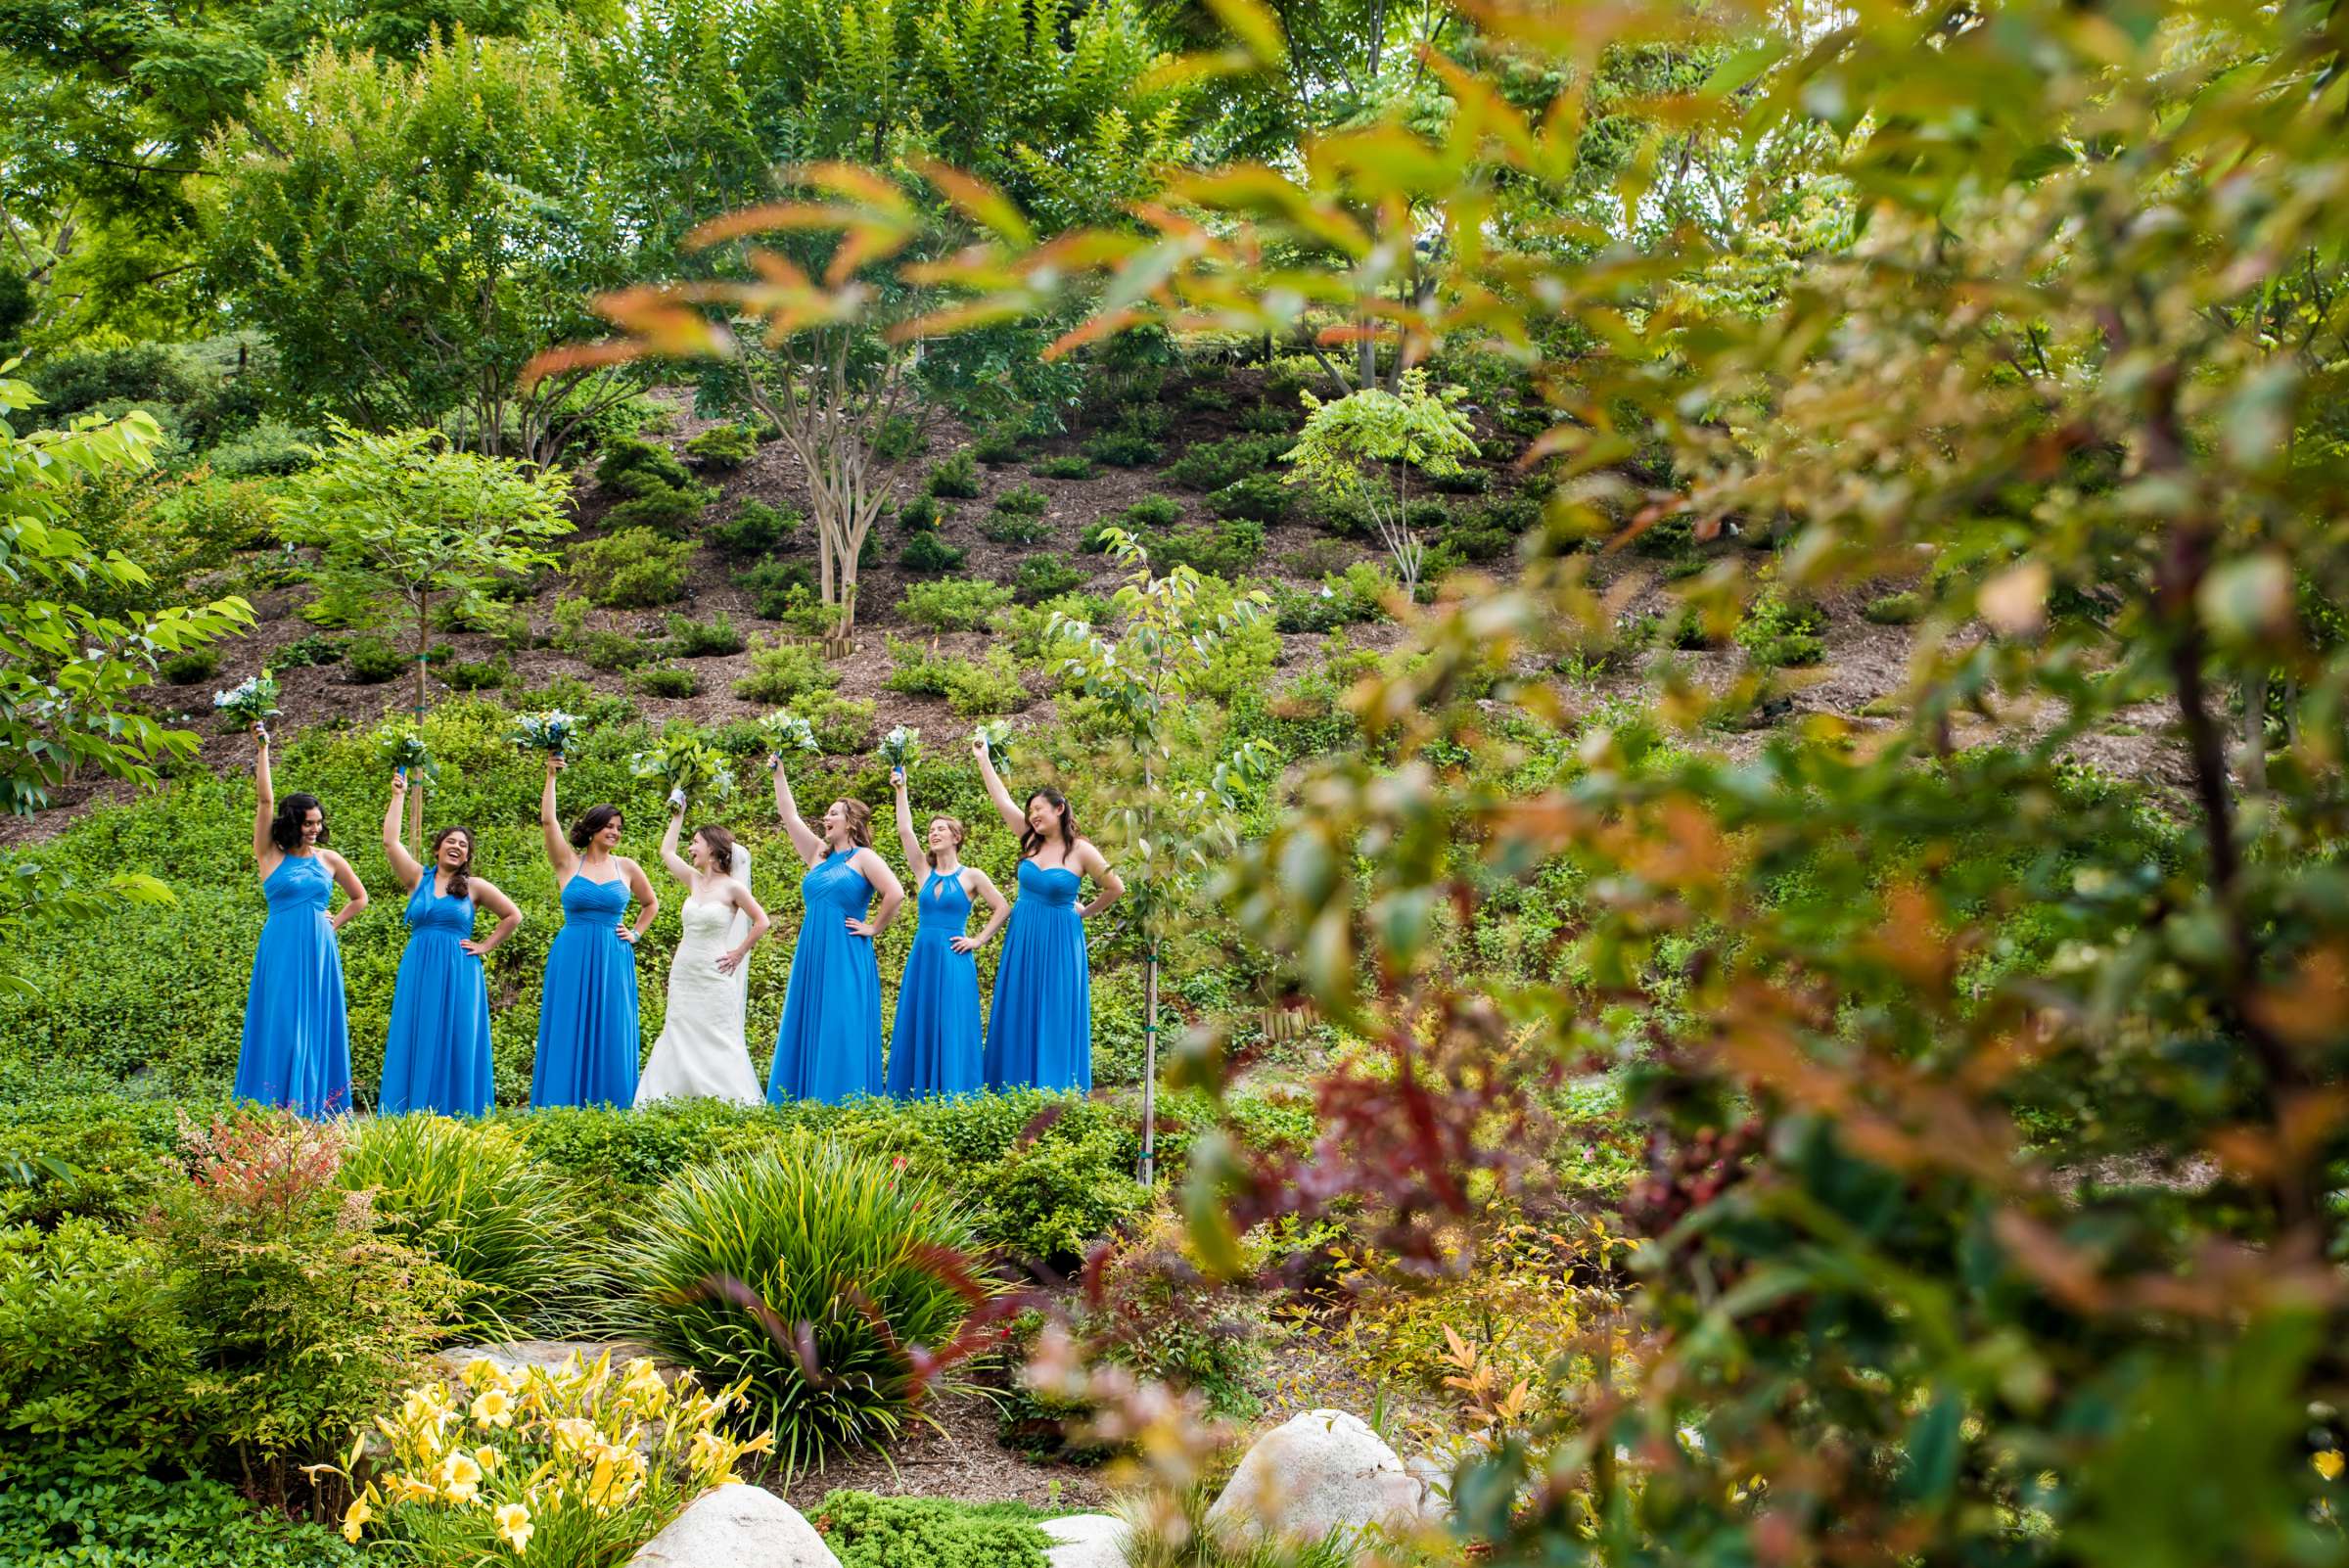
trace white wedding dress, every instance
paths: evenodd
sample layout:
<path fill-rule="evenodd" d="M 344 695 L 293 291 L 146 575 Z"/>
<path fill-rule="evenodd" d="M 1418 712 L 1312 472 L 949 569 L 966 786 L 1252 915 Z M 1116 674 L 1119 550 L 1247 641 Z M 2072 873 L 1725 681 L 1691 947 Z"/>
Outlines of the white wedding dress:
<path fill-rule="evenodd" d="M 750 1059 L 744 1036 L 749 961 L 729 975 L 720 972 L 716 961 L 747 935 L 750 917 L 728 904 L 701 900 L 689 895 L 681 908 L 682 934 L 672 958 L 664 1027 L 639 1081 L 635 1100 L 638 1107 L 663 1098 L 715 1098 L 751 1104 L 762 1103 L 764 1097 Z M 749 855 L 737 848 L 733 879 L 748 886 Z"/>

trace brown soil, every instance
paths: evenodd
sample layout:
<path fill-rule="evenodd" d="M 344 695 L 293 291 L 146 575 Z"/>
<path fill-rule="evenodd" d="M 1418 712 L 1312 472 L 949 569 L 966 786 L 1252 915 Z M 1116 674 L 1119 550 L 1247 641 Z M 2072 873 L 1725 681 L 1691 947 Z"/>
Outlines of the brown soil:
<path fill-rule="evenodd" d="M 824 1495 L 835 1490 L 857 1490 L 887 1495 L 951 1499 L 968 1502 L 1018 1501 L 1040 1507 L 1098 1509 L 1107 1502 L 1108 1492 L 1098 1468 L 1028 1461 L 996 1442 L 994 1407 L 979 1394 L 944 1397 L 926 1411 L 937 1426 L 916 1422 L 888 1453 L 834 1454 L 821 1470 L 812 1470 L 788 1483 L 772 1477 L 762 1483 L 804 1512 L 811 1511 Z"/>

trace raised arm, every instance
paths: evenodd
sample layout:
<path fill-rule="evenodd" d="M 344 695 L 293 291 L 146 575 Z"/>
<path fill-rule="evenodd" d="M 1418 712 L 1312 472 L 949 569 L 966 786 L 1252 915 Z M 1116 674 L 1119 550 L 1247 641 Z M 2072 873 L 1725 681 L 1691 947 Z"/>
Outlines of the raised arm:
<path fill-rule="evenodd" d="M 363 911 L 370 901 L 368 894 L 355 872 L 342 855 L 331 851 L 320 851 L 335 881 L 346 895 L 346 900 L 331 919 L 330 927 L 337 932 Z"/>
<path fill-rule="evenodd" d="M 265 730 L 256 723 L 253 728 L 256 741 L 254 779 L 256 804 L 253 845 L 256 863 L 266 875 L 276 849 L 270 837 L 269 830 L 275 807 L 268 740 Z"/>
<path fill-rule="evenodd" d="M 1107 909 L 1121 898 L 1125 890 L 1124 882 L 1101 853 L 1089 841 L 1081 840 L 1076 861 L 1078 871 L 1093 877 L 1100 890 L 1092 901 L 1081 908 L 1081 915 L 1089 920 Z"/>
<path fill-rule="evenodd" d="M 566 764 L 561 756 L 550 754 L 547 759 L 545 776 L 540 805 L 540 819 L 547 857 L 555 870 L 558 886 L 576 870 L 576 856 L 559 821 L 557 810 L 556 776 Z"/>
<path fill-rule="evenodd" d="M 734 890 L 734 905 L 751 918 L 751 928 L 742 943 L 719 957 L 717 966 L 721 974 L 732 974 L 769 931 L 769 915 L 752 894 L 748 886 L 737 881 L 730 884 Z"/>
<path fill-rule="evenodd" d="M 909 803 L 906 778 L 902 768 L 892 770 L 897 829 L 909 869 L 918 877 L 926 863 L 924 847 L 915 830 Z"/>
<path fill-rule="evenodd" d="M 772 773 L 775 803 L 779 817 L 788 837 L 805 864 L 812 866 L 824 856 L 823 840 L 808 827 L 802 817 L 788 780 L 786 764 L 779 753 L 768 759 Z"/>
<path fill-rule="evenodd" d="M 1000 929 L 1011 911 L 1009 902 L 991 878 L 985 872 L 974 866 L 965 866 L 966 887 L 975 880 L 978 896 L 990 908 L 990 917 L 976 934 L 957 936 L 950 940 L 950 945 L 957 952 L 970 952 L 985 945 Z"/>
<path fill-rule="evenodd" d="M 867 848 L 857 851 L 851 863 L 881 895 L 881 908 L 867 919 L 850 919 L 846 923 L 851 934 L 875 939 L 889 928 L 903 900 L 903 887 L 883 858 L 876 851 Z"/>
<path fill-rule="evenodd" d="M 1015 833 L 1025 833 L 1027 826 L 1024 813 L 1013 800 L 995 768 L 987 742 L 982 735 L 973 738 L 973 754 L 978 763 L 987 793 L 1006 825 Z"/>
<path fill-rule="evenodd" d="M 659 912 L 660 904 L 656 892 L 639 864 L 628 857 L 616 857 L 631 894 L 639 900 L 640 910 L 632 929 L 623 925 L 621 934 L 632 945 L 640 941 L 649 930 Z"/>
<path fill-rule="evenodd" d="M 671 875 L 690 892 L 694 885 L 695 873 L 692 864 L 678 853 L 678 847 L 686 803 L 681 795 L 671 797 L 671 816 L 660 844 L 660 853 L 663 863 Z"/>
<path fill-rule="evenodd" d="M 469 877 L 469 888 L 477 906 L 489 909 L 497 918 L 497 924 L 486 939 L 479 940 L 469 937 L 459 944 L 465 952 L 476 956 L 484 956 L 506 941 L 522 922 L 521 912 L 512 899 L 494 885 L 481 879 Z"/>
<path fill-rule="evenodd" d="M 400 826 L 407 797 L 408 782 L 403 773 L 394 773 L 390 800 L 382 827 L 382 845 L 403 892 L 413 892 L 426 873 L 420 863 L 401 842 Z"/>

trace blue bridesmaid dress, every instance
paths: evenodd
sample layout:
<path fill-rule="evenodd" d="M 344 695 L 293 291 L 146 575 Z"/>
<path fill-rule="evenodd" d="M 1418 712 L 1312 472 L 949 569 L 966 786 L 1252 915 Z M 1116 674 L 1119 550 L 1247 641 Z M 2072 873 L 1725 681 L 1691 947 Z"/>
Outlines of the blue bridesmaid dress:
<path fill-rule="evenodd" d="M 767 1090 L 769 1103 L 808 1100 L 837 1104 L 860 1096 L 877 1096 L 882 1090 L 882 1037 L 877 963 L 872 940 L 850 935 L 844 922 L 867 915 L 872 885 L 849 863 L 852 849 L 829 853 L 806 873 L 801 885 L 805 912 L 793 957 Z"/>
<path fill-rule="evenodd" d="M 900 980 L 888 1064 L 887 1093 L 895 1099 L 971 1093 L 981 1086 L 982 1037 L 975 958 L 950 946 L 953 938 L 964 934 L 973 905 L 958 874 L 932 873 L 926 875 L 919 891 L 917 931 Z"/>
<path fill-rule="evenodd" d="M 550 945 L 545 967 L 531 1093 L 532 1107 L 633 1104 L 640 1055 L 639 1005 L 633 947 L 618 934 L 631 897 L 623 877 L 597 883 L 576 872 L 564 885 L 560 896 L 566 921 Z"/>
<path fill-rule="evenodd" d="M 475 929 L 476 906 L 472 899 L 443 896 L 437 891 L 437 873 L 429 866 L 407 903 L 405 917 L 410 933 L 395 980 L 378 1106 L 383 1114 L 424 1111 L 456 1116 L 478 1116 L 489 1109 L 493 1089 L 491 1045 L 484 961 L 460 946 Z"/>
<path fill-rule="evenodd" d="M 293 1110 L 314 1119 L 351 1110 L 346 1000 L 339 949 L 327 911 L 335 878 L 320 855 L 284 855 L 262 885 L 270 908 L 255 951 L 234 1091 L 237 1098 Z"/>
<path fill-rule="evenodd" d="M 1018 866 L 1019 895 L 1008 922 L 1003 951 L 997 967 L 984 1060 L 985 1084 L 993 1090 L 1029 1086 L 1088 1092 L 1091 1086 L 1091 1035 L 1088 957 L 1083 920 L 1077 907 L 1082 877 L 1067 867 L 1043 868 L 1025 858 Z"/>

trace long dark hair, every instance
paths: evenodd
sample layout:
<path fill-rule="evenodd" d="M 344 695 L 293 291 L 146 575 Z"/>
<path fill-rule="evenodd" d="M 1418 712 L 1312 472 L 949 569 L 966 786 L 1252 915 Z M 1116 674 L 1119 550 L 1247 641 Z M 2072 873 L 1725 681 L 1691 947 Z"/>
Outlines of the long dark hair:
<path fill-rule="evenodd" d="M 717 825 L 706 825 L 695 830 L 694 836 L 701 838 L 711 853 L 713 863 L 719 874 L 730 874 L 735 854 L 735 838 L 728 829 Z"/>
<path fill-rule="evenodd" d="M 1027 814 L 1038 798 L 1044 801 L 1058 812 L 1060 831 L 1066 852 L 1072 852 L 1081 835 L 1070 803 L 1061 792 L 1047 787 L 1032 791 L 1024 803 L 1021 858 L 1026 859 L 1036 856 L 1045 840 L 1027 820 Z"/>
<path fill-rule="evenodd" d="M 469 872 L 476 837 L 468 827 L 451 824 L 437 831 L 429 842 L 433 857 L 432 873 L 437 875 L 441 848 L 446 840 L 453 835 L 463 835 L 466 846 L 466 857 L 449 875 L 446 896 L 453 899 L 469 898 Z"/>
<path fill-rule="evenodd" d="M 322 804 L 315 796 L 305 793 L 296 793 L 285 798 L 280 802 L 269 827 L 270 842 L 284 853 L 292 853 L 300 847 L 302 823 L 310 810 L 317 809 L 321 818 L 316 844 L 322 847 L 328 843 L 328 832 Z"/>
<path fill-rule="evenodd" d="M 583 851 L 594 837 L 607 825 L 622 816 L 620 808 L 611 805 L 599 805 L 588 809 L 570 830 L 569 841 L 575 849 Z"/>

